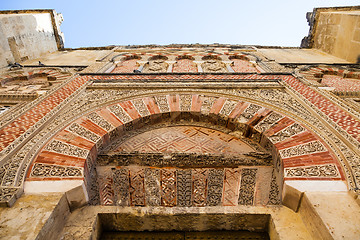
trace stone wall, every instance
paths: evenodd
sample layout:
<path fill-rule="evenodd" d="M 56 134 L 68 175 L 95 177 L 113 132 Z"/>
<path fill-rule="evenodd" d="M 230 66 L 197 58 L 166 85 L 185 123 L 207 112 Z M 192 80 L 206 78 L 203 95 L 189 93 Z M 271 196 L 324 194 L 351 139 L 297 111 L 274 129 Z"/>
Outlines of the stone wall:
<path fill-rule="evenodd" d="M 50 10 L 46 11 L 31 11 L 27 12 L 25 11 L 20 13 L 11 11 L 6 11 L 0 12 L 0 67 L 4 67 L 11 63 L 18 62 L 18 63 L 27 60 L 37 58 L 47 53 L 54 52 L 63 45 L 63 38 L 62 33 L 57 29 L 63 17 Z"/>
<path fill-rule="evenodd" d="M 359 62 L 360 58 L 360 9 L 359 5 L 354 7 L 323 8 L 315 9 L 314 13 L 310 14 L 310 32 L 309 37 L 305 38 L 305 41 L 309 41 L 309 47 L 319 49 L 325 52 L 353 63 Z"/>

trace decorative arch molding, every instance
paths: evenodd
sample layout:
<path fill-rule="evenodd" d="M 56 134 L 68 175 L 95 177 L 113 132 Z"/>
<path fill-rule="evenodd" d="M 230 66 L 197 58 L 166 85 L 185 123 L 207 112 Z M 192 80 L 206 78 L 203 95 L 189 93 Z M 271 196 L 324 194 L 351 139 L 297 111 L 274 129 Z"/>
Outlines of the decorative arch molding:
<path fill-rule="evenodd" d="M 344 180 L 344 174 L 339 162 L 330 148 L 321 138 L 310 129 L 288 117 L 260 105 L 244 101 L 234 100 L 229 98 L 186 93 L 182 94 L 157 95 L 143 97 L 111 104 L 103 107 L 81 117 L 56 134 L 41 150 L 27 172 L 27 181 L 62 180 L 84 180 L 92 200 L 96 202 L 96 186 L 90 180 L 97 176 L 95 168 L 97 154 L 107 144 L 126 132 L 163 121 L 175 121 L 180 122 L 187 119 L 194 124 L 207 122 L 214 126 L 219 125 L 231 132 L 236 132 L 258 143 L 263 147 L 271 151 L 276 168 L 280 174 L 275 181 L 281 186 L 282 176 L 287 180 Z M 113 185 L 106 183 L 106 177 L 100 188 L 102 190 L 100 203 L 105 204 L 114 204 Z M 115 180 L 107 179 L 111 182 Z"/>

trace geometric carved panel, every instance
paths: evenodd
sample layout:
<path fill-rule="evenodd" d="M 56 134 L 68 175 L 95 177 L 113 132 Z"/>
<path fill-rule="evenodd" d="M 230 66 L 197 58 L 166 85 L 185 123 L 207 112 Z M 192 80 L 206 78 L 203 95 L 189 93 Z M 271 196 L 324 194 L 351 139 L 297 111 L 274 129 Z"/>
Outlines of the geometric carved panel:
<path fill-rule="evenodd" d="M 126 152 L 163 153 L 198 153 L 217 154 L 215 155 L 224 154 L 237 155 L 239 154 L 256 151 L 248 145 L 237 138 L 215 130 L 201 127 L 187 126 L 177 126 L 173 127 L 169 127 L 152 130 L 138 135 L 126 140 L 126 141 L 115 147 L 114 153 L 119 152 Z"/>

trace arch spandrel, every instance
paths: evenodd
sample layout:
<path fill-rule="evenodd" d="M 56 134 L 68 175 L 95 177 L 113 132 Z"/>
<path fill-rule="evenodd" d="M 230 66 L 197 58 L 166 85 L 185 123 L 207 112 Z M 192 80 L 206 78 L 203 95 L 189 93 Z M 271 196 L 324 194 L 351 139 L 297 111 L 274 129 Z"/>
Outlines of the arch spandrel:
<path fill-rule="evenodd" d="M 253 103 L 229 99 L 224 97 L 204 96 L 193 94 L 182 94 L 178 95 L 159 95 L 140 98 L 112 104 L 97 110 L 78 119 L 56 135 L 37 156 L 28 173 L 27 181 L 40 180 L 49 180 L 60 177 L 51 174 L 36 175 L 40 168 L 62 166 L 69 172 L 82 172 L 81 176 L 62 175 L 61 179 L 84 178 L 87 185 L 92 184 L 87 181 L 97 174 L 93 169 L 96 157 L 102 149 L 112 141 L 125 133 L 135 129 L 140 129 L 146 126 L 163 122 L 182 122 L 189 121 L 196 125 L 201 124 L 219 125 L 229 133 L 244 136 L 258 143 L 267 150 L 272 152 L 274 169 L 288 180 L 345 180 L 339 163 L 327 144 L 302 124 L 270 109 Z M 100 179 L 106 180 L 108 175 L 114 173 L 108 173 L 103 176 L 99 175 Z M 236 170 L 234 174 L 241 175 Z M 53 159 L 50 163 L 47 159 Z"/>

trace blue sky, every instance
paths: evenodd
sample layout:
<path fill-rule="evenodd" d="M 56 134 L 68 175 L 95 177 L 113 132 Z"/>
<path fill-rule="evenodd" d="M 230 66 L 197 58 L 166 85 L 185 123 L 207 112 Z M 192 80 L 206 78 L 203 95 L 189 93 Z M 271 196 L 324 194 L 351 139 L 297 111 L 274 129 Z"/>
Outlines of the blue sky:
<path fill-rule="evenodd" d="M 213 43 L 288 46 L 299 46 L 302 38 L 308 34 L 308 27 L 305 15 L 315 7 L 344 6 L 359 5 L 359 0 L 303 0 L 299 1 L 291 0 L 221 0 L 179 0 L 175 1 L 167 0 L 86 0 L 0 0 L 0 10 L 27 9 L 54 9 L 64 15 L 64 21 L 61 28 L 65 35 L 65 47 L 71 48 L 94 46 L 147 44 L 196 43 L 208 44 Z"/>

